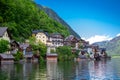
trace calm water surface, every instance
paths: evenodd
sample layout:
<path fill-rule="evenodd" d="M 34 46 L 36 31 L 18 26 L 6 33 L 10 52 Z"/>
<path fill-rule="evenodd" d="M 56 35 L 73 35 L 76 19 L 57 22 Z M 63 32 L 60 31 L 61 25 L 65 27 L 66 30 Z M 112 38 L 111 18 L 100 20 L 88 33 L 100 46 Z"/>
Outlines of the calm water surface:
<path fill-rule="evenodd" d="M 27 63 L 11 64 L 4 64 L 0 65 L 0 80 L 120 80 L 120 59 L 112 59 L 110 60 L 96 61 L 82 60 L 78 62 L 48 62 L 44 64 L 31 63 Z"/>

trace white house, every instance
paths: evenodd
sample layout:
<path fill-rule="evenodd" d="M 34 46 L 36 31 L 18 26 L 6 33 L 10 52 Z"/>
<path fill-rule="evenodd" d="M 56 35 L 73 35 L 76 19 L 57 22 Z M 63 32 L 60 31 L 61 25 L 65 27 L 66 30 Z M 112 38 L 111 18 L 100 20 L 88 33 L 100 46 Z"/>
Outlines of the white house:
<path fill-rule="evenodd" d="M 58 33 L 54 33 L 50 35 L 49 40 L 52 44 L 52 46 L 57 47 L 65 45 L 64 44 L 63 39 L 64 41 L 64 37 L 60 34 Z"/>
<path fill-rule="evenodd" d="M 6 27 L 0 27 L 0 39 L 2 39 L 6 40 L 10 42 L 10 37 L 8 33 L 8 28 Z"/>
<path fill-rule="evenodd" d="M 32 31 L 33 36 L 35 36 L 36 40 L 36 42 L 42 41 L 41 42 L 47 45 L 48 38 L 48 34 L 47 33 L 42 31 L 43 30 L 34 30 L 35 31 Z"/>

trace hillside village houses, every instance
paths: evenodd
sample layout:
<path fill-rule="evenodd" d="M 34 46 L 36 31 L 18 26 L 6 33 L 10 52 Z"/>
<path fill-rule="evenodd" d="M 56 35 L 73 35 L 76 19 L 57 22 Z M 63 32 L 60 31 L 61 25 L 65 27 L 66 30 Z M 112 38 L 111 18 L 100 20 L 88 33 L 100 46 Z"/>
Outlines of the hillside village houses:
<path fill-rule="evenodd" d="M 64 45 L 73 47 L 74 46 L 76 48 L 78 48 L 79 38 L 78 40 L 75 36 L 71 35 L 67 37 L 64 39 L 63 35 L 59 34 L 61 33 L 56 33 L 48 34 L 48 33 L 41 30 L 35 30 L 33 31 L 32 32 L 32 36 L 35 36 L 36 39 L 36 43 L 37 42 L 41 41 L 42 42 L 48 46 L 52 46 L 56 47 L 63 46 Z"/>
<path fill-rule="evenodd" d="M 55 33 L 49 34 L 46 32 L 39 30 L 36 30 L 32 31 L 32 36 L 35 36 L 36 40 L 36 42 L 40 42 L 39 41 L 44 43 L 47 47 L 47 50 L 46 57 L 47 55 L 46 59 L 52 61 L 50 60 L 55 61 L 57 61 L 57 54 L 54 52 L 56 52 L 56 48 L 61 46 L 65 46 L 63 45 L 67 46 L 71 46 L 72 48 L 72 52 L 73 52 L 77 51 L 75 50 L 78 49 L 78 45 L 79 41 L 77 38 L 72 35 L 68 36 L 65 40 L 64 37 L 64 36 L 59 33 Z"/>
<path fill-rule="evenodd" d="M 32 32 L 32 36 L 35 36 L 36 40 L 36 42 L 42 41 L 41 42 L 47 45 L 48 37 L 48 36 L 47 32 L 45 32 L 41 30 L 35 30 L 33 31 Z"/>
<path fill-rule="evenodd" d="M 14 62 L 14 58 L 13 55 L 9 54 L 11 52 L 8 51 L 6 52 L 4 53 L 6 54 L 0 54 L 0 61 L 1 65 L 3 63 L 10 62 L 8 63 L 13 63 Z M 3 39 L 8 41 L 9 43 L 10 41 L 10 35 L 8 31 L 8 28 L 6 27 L 0 27 L 0 40 Z"/>
<path fill-rule="evenodd" d="M 80 40 L 75 37 L 76 36 L 70 35 L 69 36 L 65 38 L 64 43 L 64 45 L 69 46 L 70 46 L 75 49 L 78 49 L 79 44 L 78 46 Z"/>
<path fill-rule="evenodd" d="M 48 33 L 41 30 L 36 30 L 32 31 L 32 36 L 35 36 L 36 40 L 36 42 L 42 41 L 41 42 L 48 46 L 52 46 L 56 47 L 63 46 L 63 39 L 64 39 L 62 35 L 58 33 L 48 34 Z"/>
<path fill-rule="evenodd" d="M 75 37 L 76 36 L 71 35 L 67 37 L 64 39 L 64 36 L 59 33 L 55 33 L 49 34 L 48 33 L 41 30 L 36 30 L 32 31 L 32 36 L 35 36 L 36 40 L 36 42 L 39 42 L 40 41 L 44 43 L 44 45 L 45 43 L 48 48 L 47 52 L 48 51 L 47 53 L 50 53 L 50 49 L 54 49 L 54 51 L 56 47 L 62 46 L 66 45 L 64 46 L 70 46 L 75 49 L 78 49 L 79 44 L 78 46 L 78 44 L 80 40 Z"/>
<path fill-rule="evenodd" d="M 71 45 L 76 43 L 74 42 L 80 42 L 73 36 L 72 35 L 68 36 L 65 40 L 63 36 L 64 35 L 59 34 L 61 33 L 56 33 L 48 34 L 48 33 L 41 30 L 34 30 L 33 32 L 32 30 L 32 35 L 35 36 L 36 40 L 36 42 L 39 42 L 40 41 L 45 44 L 45 45 L 54 49 L 56 47 L 62 46 L 65 45 L 69 46 L 70 43 L 71 47 L 73 46 Z M 22 50 L 25 55 L 25 51 L 26 51 L 28 50 L 25 50 L 29 48 L 28 44 L 29 46 L 29 43 L 19 43 L 13 40 L 10 40 L 10 33 L 8 32 L 8 28 L 6 27 L 0 27 L 0 39 L 4 39 L 9 41 L 11 46 L 11 53 L 16 53 L 19 49 L 21 51 Z M 77 45 L 73 45 L 77 48 L 79 46 Z M 68 38 L 71 36 L 75 38 L 70 39 L 72 38 Z"/>
<path fill-rule="evenodd" d="M 3 39 L 3 40 L 7 40 L 9 43 L 9 49 L 10 47 L 9 51 L 5 52 L 3 53 L 5 54 L 0 54 L 0 63 L 5 62 L 13 62 L 14 58 L 12 54 L 16 54 L 17 52 L 18 51 L 23 52 L 24 56 L 25 56 L 25 58 L 27 53 L 31 53 L 32 51 L 31 52 L 31 48 L 29 44 L 30 43 L 21 43 L 21 44 L 15 41 L 16 40 L 11 40 L 10 34 L 8 30 L 8 27 L 0 27 L 0 40 Z M 26 54 L 25 55 L 25 53 L 26 53 Z"/>
<path fill-rule="evenodd" d="M 64 39 L 63 35 L 62 35 L 59 33 L 52 33 L 54 34 L 50 34 L 49 40 L 52 44 L 52 46 L 59 47 L 59 46 L 63 46 L 64 44 Z"/>
<path fill-rule="evenodd" d="M 89 45 L 89 42 L 85 41 L 86 40 L 79 39 L 72 35 L 69 35 L 69 36 L 65 38 L 64 36 L 59 33 L 55 33 L 49 34 L 48 33 L 41 30 L 36 30 L 32 31 L 32 36 L 35 36 L 36 40 L 36 43 L 40 41 L 46 45 L 48 49 L 47 48 L 47 53 L 51 53 L 51 49 L 57 50 L 56 49 L 56 47 L 62 46 L 66 45 L 64 46 L 71 46 L 73 54 L 76 50 L 80 50 L 81 51 L 80 54 L 85 55 L 82 53 L 87 53 L 92 54 L 90 53 L 94 53 L 96 52 L 93 50 L 97 49 L 97 52 L 101 53 L 99 52 L 103 51 L 101 52 L 105 52 L 105 48 L 104 50 L 97 47 L 98 46 L 93 45 Z M 9 41 L 11 46 L 11 50 L 10 48 L 11 52 L 9 52 L 14 54 L 18 52 L 16 51 L 20 51 L 24 53 L 23 54 L 29 56 L 31 59 L 33 55 L 30 54 L 32 54 L 32 48 L 29 43 L 29 41 L 24 43 L 19 43 L 13 40 L 10 40 L 10 33 L 8 32 L 8 28 L 6 27 L 0 27 L 0 39 L 4 39 Z M 31 57 L 30 56 L 28 55 L 32 55 L 31 56 Z"/>

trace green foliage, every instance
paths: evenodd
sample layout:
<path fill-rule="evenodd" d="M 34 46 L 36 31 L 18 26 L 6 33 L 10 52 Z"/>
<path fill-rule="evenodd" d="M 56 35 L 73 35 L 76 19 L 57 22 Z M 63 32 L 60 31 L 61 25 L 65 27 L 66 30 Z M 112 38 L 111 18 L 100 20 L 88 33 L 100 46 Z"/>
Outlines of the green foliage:
<path fill-rule="evenodd" d="M 53 49 L 50 50 L 51 53 L 55 53 L 56 51 Z"/>
<path fill-rule="evenodd" d="M 1 39 L 0 42 L 0 53 L 3 53 L 9 50 L 9 42 L 6 40 Z"/>
<path fill-rule="evenodd" d="M 33 36 L 29 38 L 30 46 L 31 44 L 34 54 L 34 55 L 38 56 L 40 59 L 40 61 L 43 61 L 46 56 L 47 48 L 45 44 L 41 42 L 37 43 L 34 41 L 36 41 L 34 36 Z"/>
<path fill-rule="evenodd" d="M 3 18 L 0 16 L 0 23 L 4 22 L 3 21 Z"/>
<path fill-rule="evenodd" d="M 0 0 L 0 21 L 1 25 L 9 27 L 10 28 L 8 28 L 10 32 L 13 39 L 19 41 L 24 41 L 24 39 L 26 39 L 31 35 L 31 31 L 35 29 L 42 29 L 48 32 L 49 33 L 57 32 L 61 33 L 65 36 L 69 35 L 69 32 L 67 28 L 61 24 L 57 22 L 49 17 L 48 16 L 44 11 L 40 10 L 36 4 L 31 0 Z"/>
<path fill-rule="evenodd" d="M 31 44 L 35 44 L 36 39 L 35 36 L 31 36 L 30 38 L 29 36 L 29 43 Z"/>
<path fill-rule="evenodd" d="M 16 54 L 13 54 L 14 58 L 15 56 L 15 61 L 19 61 L 19 60 L 24 58 L 23 53 L 18 51 Z"/>
<path fill-rule="evenodd" d="M 75 57 L 78 57 L 79 55 L 80 50 L 76 50 L 75 54 L 74 52 Z"/>
<path fill-rule="evenodd" d="M 74 58 L 75 57 L 73 53 L 72 55 L 71 47 L 67 46 L 61 46 L 63 47 L 58 47 L 56 51 L 58 54 L 58 58 L 61 62 L 62 59 L 63 61 L 66 60 L 70 60 Z"/>
<path fill-rule="evenodd" d="M 40 55 L 43 56 L 45 56 L 47 49 L 46 45 L 44 43 L 40 42 L 37 44 L 32 44 L 33 51 L 37 51 L 38 50 Z"/>
<path fill-rule="evenodd" d="M 8 77 L 6 72 L 2 71 L 0 71 L 0 77 L 1 75 L 0 80 L 8 80 Z"/>

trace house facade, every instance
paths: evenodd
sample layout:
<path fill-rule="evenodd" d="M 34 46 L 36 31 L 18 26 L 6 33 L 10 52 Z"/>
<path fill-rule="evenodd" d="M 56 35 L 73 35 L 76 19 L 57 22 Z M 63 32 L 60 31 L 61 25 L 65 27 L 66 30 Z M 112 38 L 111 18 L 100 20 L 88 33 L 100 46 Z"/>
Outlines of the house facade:
<path fill-rule="evenodd" d="M 73 35 L 69 35 L 69 36 L 65 38 L 64 43 L 64 45 L 69 46 L 71 46 L 73 48 L 78 49 L 79 44 L 78 46 L 79 43 L 79 39 L 78 39 L 74 36 Z"/>
<path fill-rule="evenodd" d="M 8 41 L 9 43 L 10 41 L 10 37 L 8 32 L 8 28 L 6 27 L 0 27 L 0 39 L 3 39 Z"/>
<path fill-rule="evenodd" d="M 31 45 L 28 43 L 23 43 L 19 45 L 20 49 L 18 49 L 22 52 L 23 52 L 24 55 L 29 54 L 33 54 Z"/>
<path fill-rule="evenodd" d="M 17 52 L 20 48 L 19 43 L 14 40 L 11 40 L 10 44 L 11 48 L 11 54 L 13 54 L 17 53 Z"/>
<path fill-rule="evenodd" d="M 33 32 L 32 30 L 32 35 L 35 36 L 36 40 L 36 42 L 41 42 L 47 45 L 48 38 L 48 34 L 47 33 L 40 30 L 34 30 Z"/>
<path fill-rule="evenodd" d="M 65 45 L 64 44 L 64 38 L 61 34 L 57 33 L 54 33 L 50 35 L 49 40 L 50 41 L 52 46 L 57 47 Z"/>

